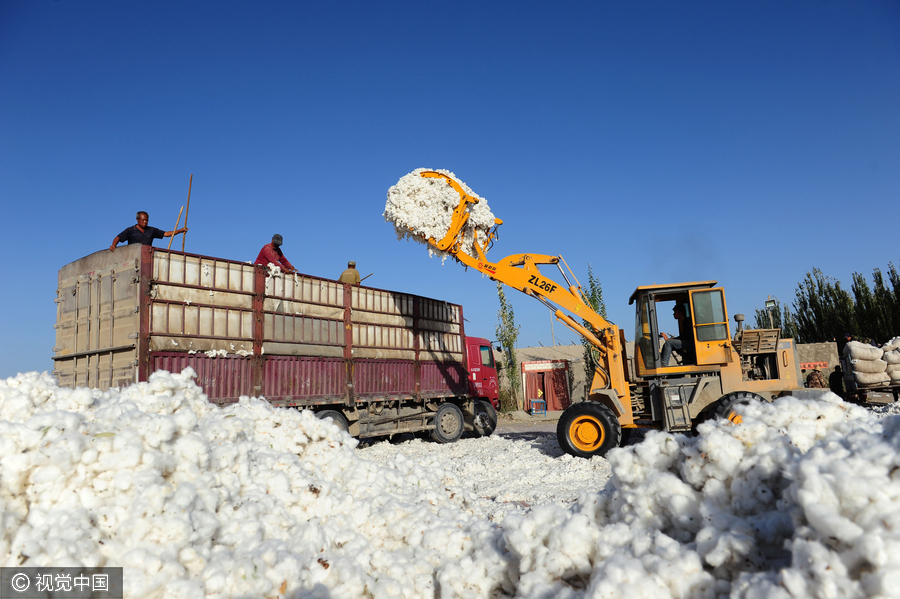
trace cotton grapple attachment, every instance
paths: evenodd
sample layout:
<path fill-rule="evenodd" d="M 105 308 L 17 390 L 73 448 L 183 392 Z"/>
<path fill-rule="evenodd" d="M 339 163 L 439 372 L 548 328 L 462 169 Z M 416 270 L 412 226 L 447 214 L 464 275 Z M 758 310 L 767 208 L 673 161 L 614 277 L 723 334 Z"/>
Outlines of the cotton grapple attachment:
<path fill-rule="evenodd" d="M 442 239 L 438 240 L 431 238 L 427 240 L 429 244 L 442 251 L 457 255 L 463 246 L 461 236 L 469 219 L 469 204 L 477 204 L 479 199 L 468 195 L 458 182 L 446 174 L 434 171 L 421 171 L 420 176 L 424 178 L 431 178 L 442 179 L 460 195 L 460 203 L 454 211 L 450 227 Z M 477 230 L 474 231 L 475 238 L 473 244 L 481 259 L 485 259 L 485 254 L 491 241 L 496 235 L 496 227 L 503 223 L 501 219 L 495 218 L 494 227 L 488 231 L 486 239 L 480 244 L 477 238 Z"/>

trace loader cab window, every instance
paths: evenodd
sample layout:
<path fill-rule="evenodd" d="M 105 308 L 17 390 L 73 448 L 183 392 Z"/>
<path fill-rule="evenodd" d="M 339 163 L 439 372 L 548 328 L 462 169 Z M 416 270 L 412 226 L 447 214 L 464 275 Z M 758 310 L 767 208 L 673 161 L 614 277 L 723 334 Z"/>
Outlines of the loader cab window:
<path fill-rule="evenodd" d="M 650 299 L 645 296 L 640 301 L 639 308 L 636 313 L 636 325 L 635 339 L 642 358 L 645 369 L 656 369 L 653 345 L 655 342 L 652 332 L 650 308 Z"/>
<path fill-rule="evenodd" d="M 696 333 L 696 338 L 698 342 L 729 340 L 728 322 L 725 313 L 724 294 L 719 288 L 708 291 L 695 291 L 691 293 L 694 318 L 693 322 Z"/>

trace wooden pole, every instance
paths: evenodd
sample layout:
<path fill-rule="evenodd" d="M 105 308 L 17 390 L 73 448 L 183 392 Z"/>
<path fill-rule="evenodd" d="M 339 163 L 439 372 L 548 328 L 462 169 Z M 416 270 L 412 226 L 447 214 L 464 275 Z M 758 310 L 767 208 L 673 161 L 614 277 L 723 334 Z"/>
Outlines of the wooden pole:
<path fill-rule="evenodd" d="M 182 206 L 180 210 L 176 224 L 173 230 L 173 235 L 170 238 L 170 240 L 167 249 L 171 249 L 172 242 L 174 239 L 174 235 L 175 235 L 174 231 L 178 231 L 178 226 L 180 222 L 180 218 L 184 210 L 184 206 Z"/>
<path fill-rule="evenodd" d="M 185 212 L 185 219 L 184 226 L 186 229 L 187 225 L 188 218 L 190 199 L 191 190 L 192 182 L 192 175 L 191 173 L 189 184 L 189 190 L 187 200 L 187 208 Z M 183 233 L 182 246 L 182 252 L 184 251 L 186 238 L 186 233 L 187 232 Z"/>

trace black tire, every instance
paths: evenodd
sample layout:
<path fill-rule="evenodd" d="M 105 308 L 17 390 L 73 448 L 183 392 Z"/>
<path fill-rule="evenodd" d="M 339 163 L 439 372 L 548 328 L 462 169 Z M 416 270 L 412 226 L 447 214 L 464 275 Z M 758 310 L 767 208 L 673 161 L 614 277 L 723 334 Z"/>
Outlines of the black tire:
<path fill-rule="evenodd" d="M 435 413 L 434 418 L 434 428 L 431 432 L 431 438 L 438 443 L 452 443 L 458 440 L 461 436 L 464 430 L 464 419 L 463 414 L 460 408 L 454 404 L 449 402 L 441 404 Z"/>
<path fill-rule="evenodd" d="M 473 428 L 471 435 L 476 438 L 490 436 L 496 428 L 498 419 L 496 410 L 488 400 L 475 399 L 474 406 L 475 413 L 473 423 Z"/>
<path fill-rule="evenodd" d="M 735 424 L 740 424 L 743 418 L 734 410 L 735 406 L 740 405 L 747 404 L 753 401 L 765 402 L 765 398 L 750 392 L 738 391 L 726 394 L 719 399 L 715 407 L 714 412 L 715 418 L 719 418 L 728 420 Z"/>
<path fill-rule="evenodd" d="M 349 423 L 346 417 L 340 412 L 333 410 L 324 410 L 316 412 L 316 416 L 320 419 L 324 420 L 328 418 L 332 419 L 333 423 L 345 432 L 349 432 Z"/>
<path fill-rule="evenodd" d="M 619 445 L 622 437 L 622 429 L 614 413 L 605 405 L 592 401 L 588 401 L 574 404 L 565 410 L 560 418 L 557 428 L 557 436 L 560 447 L 567 453 L 576 457 L 589 458 L 593 456 L 603 456 L 611 449 Z"/>

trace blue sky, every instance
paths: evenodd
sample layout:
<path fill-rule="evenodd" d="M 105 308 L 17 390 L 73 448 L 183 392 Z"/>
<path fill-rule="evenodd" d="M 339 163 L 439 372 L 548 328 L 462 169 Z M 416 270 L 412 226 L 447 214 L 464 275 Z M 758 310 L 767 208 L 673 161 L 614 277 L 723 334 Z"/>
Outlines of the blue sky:
<path fill-rule="evenodd" d="M 609 317 L 633 338 L 633 308 L 627 302 L 636 285 L 716 278 L 726 289 L 729 313 L 753 314 L 770 294 L 788 302 L 805 273 L 815 266 L 849 286 L 851 274 L 900 263 L 896 213 L 900 197 L 900 5 L 896 2 L 460 2 L 450 3 L 4 0 L 0 2 L 0 238 L 3 258 L 0 292 L 0 376 L 52 368 L 57 272 L 62 265 L 105 247 L 144 208 L 157 228 L 172 229 L 193 175 L 187 252 L 250 261 L 275 232 L 283 234 L 285 255 L 304 273 L 336 278 L 351 258 L 374 287 L 414 293 L 463 304 L 468 334 L 493 338 L 498 304 L 494 283 L 453 263 L 430 258 L 423 246 L 397 240 L 382 215 L 387 188 L 416 167 L 450 169 L 485 199 L 504 224 L 490 258 L 519 253 L 562 254 L 584 283 L 589 263 L 602 284 Z M 551 345 L 551 317 L 540 303 L 510 290 L 523 345 Z M 552 330 L 557 343 L 572 343 L 577 337 L 557 322 Z"/>

